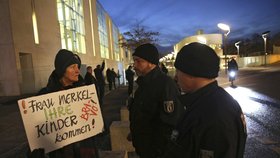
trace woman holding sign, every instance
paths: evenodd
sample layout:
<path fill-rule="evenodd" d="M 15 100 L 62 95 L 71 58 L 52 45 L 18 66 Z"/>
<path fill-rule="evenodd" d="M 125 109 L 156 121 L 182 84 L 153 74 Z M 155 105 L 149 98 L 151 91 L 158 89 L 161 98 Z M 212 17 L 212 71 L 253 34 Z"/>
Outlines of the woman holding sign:
<path fill-rule="evenodd" d="M 55 65 L 55 70 L 51 74 L 49 78 L 48 83 L 46 87 L 40 90 L 39 95 L 44 94 L 55 92 L 62 90 L 66 90 L 72 88 L 74 88 L 85 85 L 83 79 L 80 74 L 81 61 L 78 55 L 77 55 L 72 52 L 65 49 L 60 49 L 55 58 L 54 67 Z M 93 137 L 85 140 L 71 144 L 57 150 L 55 150 L 49 153 L 49 158 L 76 158 L 91 157 L 95 158 L 98 157 L 98 153 L 94 143 Z M 38 157 L 44 157 L 44 149 L 36 149 L 27 155 L 31 158 Z"/>

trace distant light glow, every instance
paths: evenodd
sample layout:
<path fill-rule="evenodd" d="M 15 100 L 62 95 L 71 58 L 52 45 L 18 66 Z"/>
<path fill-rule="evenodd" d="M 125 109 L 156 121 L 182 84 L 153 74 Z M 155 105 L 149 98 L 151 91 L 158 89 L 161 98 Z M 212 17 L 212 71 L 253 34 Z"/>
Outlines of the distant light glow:
<path fill-rule="evenodd" d="M 230 29 L 231 28 L 227 25 L 222 23 L 218 23 L 218 27 L 223 30 L 225 31 L 229 31 Z"/>
<path fill-rule="evenodd" d="M 222 23 L 218 23 L 217 25 L 221 30 L 226 31 L 228 32 L 224 35 L 226 36 L 230 33 L 230 29 L 229 25 Z"/>
<path fill-rule="evenodd" d="M 198 36 L 197 38 L 199 43 L 206 44 L 207 42 L 206 38 L 202 36 Z"/>
<path fill-rule="evenodd" d="M 236 74 L 235 71 L 230 71 L 230 77 L 235 77 Z"/>
<path fill-rule="evenodd" d="M 252 100 L 251 98 L 254 97 L 259 97 L 259 96 L 255 94 L 257 93 L 247 88 L 241 87 L 234 88 L 230 87 L 225 88 L 225 90 L 236 100 L 237 100 L 241 107 L 244 113 L 247 114 L 253 113 L 262 109 L 262 104 L 259 103 Z"/>
<path fill-rule="evenodd" d="M 39 35 L 38 31 L 37 20 L 35 10 L 35 5 L 33 0 L 32 1 L 32 20 L 33 28 L 34 38 L 35 44 L 39 44 Z"/>
<path fill-rule="evenodd" d="M 34 38 L 36 44 L 39 44 L 39 35 L 38 30 L 36 17 L 35 13 L 32 13 L 32 20 L 33 24 Z"/>

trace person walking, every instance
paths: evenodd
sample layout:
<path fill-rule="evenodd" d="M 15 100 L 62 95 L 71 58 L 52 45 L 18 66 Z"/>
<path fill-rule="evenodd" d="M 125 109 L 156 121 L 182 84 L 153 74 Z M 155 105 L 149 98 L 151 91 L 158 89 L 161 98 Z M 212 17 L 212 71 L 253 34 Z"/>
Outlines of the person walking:
<path fill-rule="evenodd" d="M 234 85 L 234 81 L 236 78 L 238 69 L 238 65 L 235 59 L 234 58 L 233 56 L 230 61 L 228 63 L 228 76 L 229 80 L 231 83 L 231 87 L 235 88 L 236 86 Z"/>
<path fill-rule="evenodd" d="M 216 79 L 219 71 L 220 59 L 212 48 L 206 45 L 194 42 L 184 46 L 177 55 L 175 62 L 176 73 L 175 78 L 184 95 L 181 96 L 181 101 L 187 109 L 184 116 L 171 136 L 172 140 L 162 158 L 234 158 L 243 158 L 247 136 L 245 119 L 241 107 L 235 99 L 222 88 L 218 86 Z"/>
<path fill-rule="evenodd" d="M 60 49 L 56 55 L 54 63 L 55 69 L 50 76 L 46 87 L 41 89 L 38 94 L 39 95 L 65 90 L 78 87 L 85 85 L 84 81 L 80 74 L 80 70 L 81 62 L 79 56 L 70 51 L 65 49 Z M 88 157 L 97 158 L 99 157 L 97 148 L 95 147 L 94 137 L 93 137 L 77 142 L 70 144 L 59 149 L 53 151 L 48 154 L 48 158 L 84 158 Z M 46 157 L 44 153 L 44 149 L 36 149 L 28 154 L 27 157 L 30 158 Z M 89 149 L 91 150 L 83 150 L 85 149 Z M 85 153 L 84 151 L 89 151 Z"/>
<path fill-rule="evenodd" d="M 234 58 L 233 56 L 230 61 L 228 63 L 228 72 L 233 71 L 237 72 L 238 70 L 238 65 L 235 59 Z"/>
<path fill-rule="evenodd" d="M 113 70 L 115 69 L 113 67 L 111 70 L 112 84 L 114 88 L 115 90 L 116 88 L 116 78 L 118 77 L 117 73 Z"/>
<path fill-rule="evenodd" d="M 128 80 L 128 96 L 130 96 L 132 94 L 133 90 L 134 80 L 134 76 L 135 74 L 133 70 L 132 71 L 132 66 L 129 66 L 127 70 L 125 71 L 126 77 L 127 82 Z"/>
<path fill-rule="evenodd" d="M 112 81 L 113 83 L 112 78 L 112 73 L 110 69 L 111 68 L 107 68 L 106 73 L 106 77 L 109 87 L 110 92 L 112 89 Z"/>
<path fill-rule="evenodd" d="M 97 85 L 99 94 L 98 96 L 100 105 L 103 105 L 103 99 L 105 91 L 105 79 L 103 73 L 104 67 L 105 69 L 105 64 L 104 59 L 101 66 L 99 65 L 98 64 L 94 70 L 94 73 L 97 81 Z"/>
<path fill-rule="evenodd" d="M 97 84 L 97 80 L 96 79 L 92 74 L 92 67 L 90 66 L 87 67 L 87 72 L 84 79 L 85 81 L 85 83 L 86 85 Z"/>
<path fill-rule="evenodd" d="M 95 84 L 96 89 L 97 93 L 98 97 L 99 95 L 99 93 L 97 85 L 97 81 L 95 77 L 93 76 L 92 71 L 93 71 L 91 66 L 88 66 L 87 68 L 87 72 L 84 79 L 85 80 L 85 84 L 88 85 Z"/>
<path fill-rule="evenodd" d="M 179 92 L 175 83 L 172 79 L 162 72 L 158 66 L 159 60 L 159 54 L 157 49 L 154 45 L 147 43 L 136 48 L 133 54 L 134 68 L 138 76 L 137 81 L 138 87 L 134 95 L 133 101 L 128 105 L 129 111 L 129 117 L 132 142 L 137 154 L 142 158 L 155 158 L 161 156 L 166 149 L 166 145 L 171 132 L 184 112 L 184 108 L 180 103 L 178 99 Z"/>

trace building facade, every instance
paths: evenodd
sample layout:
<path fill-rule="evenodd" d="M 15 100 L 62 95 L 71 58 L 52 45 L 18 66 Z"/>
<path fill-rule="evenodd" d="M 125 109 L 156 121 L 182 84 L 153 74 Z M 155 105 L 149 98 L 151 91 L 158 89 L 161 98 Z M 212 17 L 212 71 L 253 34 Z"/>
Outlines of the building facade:
<path fill-rule="evenodd" d="M 167 56 L 167 57 L 162 59 L 166 64 L 171 65 L 173 66 L 171 67 L 170 65 L 169 69 L 173 69 L 173 71 L 176 69 L 173 67 L 174 61 L 178 52 L 179 52 L 182 47 L 190 43 L 194 42 L 198 42 L 206 44 L 215 50 L 215 51 L 220 58 L 220 69 L 225 69 L 226 65 L 226 61 L 225 58 L 229 59 L 232 57 L 234 57 L 238 63 L 239 68 L 240 67 L 261 66 L 278 62 L 280 61 L 280 57 L 279 53 L 280 51 L 279 47 L 275 46 L 273 46 L 273 54 L 264 55 L 260 56 L 244 57 L 240 57 L 236 51 L 236 55 L 229 55 L 225 56 L 222 47 L 224 41 L 223 40 L 223 35 L 221 34 L 204 34 L 202 30 L 198 30 L 200 31 L 197 31 L 196 35 L 190 36 L 185 38 L 176 44 L 174 46 L 174 52 L 168 55 Z M 172 75 L 174 75 L 174 72 L 173 73 Z"/>
<path fill-rule="evenodd" d="M 82 77 L 86 72 L 86 66 L 91 66 L 94 68 L 104 60 L 106 68 L 113 68 L 119 72 L 121 83 L 125 81 L 124 74 L 124 70 L 131 62 L 131 51 L 121 48 L 118 41 L 121 35 L 118 28 L 100 3 L 95 0 L 4 0 L 0 0 L 0 32 L 1 36 L 0 41 L 0 96 L 10 96 L 37 92 L 41 88 L 46 86 L 49 76 L 54 69 L 54 58 L 59 49 L 68 49 L 79 55 L 82 61 L 81 71 Z"/>
<path fill-rule="evenodd" d="M 196 35 L 190 36 L 185 38 L 176 44 L 175 44 L 173 48 L 174 49 L 174 53 L 175 57 L 176 55 L 180 50 L 182 47 L 190 43 L 195 42 L 199 42 L 205 44 L 209 46 L 213 49 L 214 49 L 218 56 L 222 59 L 220 63 L 220 68 L 224 68 L 225 66 L 225 58 L 222 47 L 223 41 L 223 35 L 221 34 L 204 34 L 202 30 L 198 30 L 200 31 L 197 31 Z"/>
<path fill-rule="evenodd" d="M 206 44 L 215 50 L 218 56 L 223 56 L 223 51 L 221 45 L 222 47 L 222 34 L 200 34 L 198 35 L 190 36 L 185 38 L 179 42 L 175 45 L 174 46 L 174 52 L 177 53 L 178 53 L 181 48 L 186 45 L 193 42 L 198 42 Z"/>

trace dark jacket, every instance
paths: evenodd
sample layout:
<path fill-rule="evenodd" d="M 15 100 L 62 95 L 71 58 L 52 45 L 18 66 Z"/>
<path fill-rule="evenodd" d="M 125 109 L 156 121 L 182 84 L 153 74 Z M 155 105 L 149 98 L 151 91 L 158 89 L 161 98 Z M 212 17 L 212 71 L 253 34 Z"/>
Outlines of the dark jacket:
<path fill-rule="evenodd" d="M 95 84 L 96 88 L 96 91 L 99 96 L 99 88 L 97 86 L 97 80 L 96 79 L 91 73 L 87 72 L 84 79 L 85 84 L 88 85 Z"/>
<path fill-rule="evenodd" d="M 66 158 L 70 157 L 77 158 L 83 158 L 83 149 L 80 148 L 91 148 L 92 150 L 96 150 L 92 152 L 94 152 L 98 151 L 95 146 L 94 141 L 92 138 L 89 138 L 84 140 L 70 144 L 64 147 L 53 151 L 49 153 L 49 158 Z M 81 76 L 79 77 L 79 81 L 74 83 L 73 86 L 62 87 L 64 86 L 59 82 L 59 78 L 55 72 L 56 71 L 53 71 L 49 78 L 47 86 L 39 91 L 39 95 L 55 92 L 57 91 L 69 89 L 79 87 L 85 85 L 84 82 L 83 78 Z M 41 157 L 42 155 L 40 156 L 28 156 L 31 158 L 37 157 Z M 99 155 L 92 155 L 93 158 L 97 157 Z M 38 152 L 38 150 L 36 151 L 35 149 L 35 152 Z M 34 155 L 34 152 L 31 153 Z"/>
<path fill-rule="evenodd" d="M 108 84 L 109 83 L 113 81 L 113 75 L 112 71 L 108 68 L 106 71 L 106 76 Z"/>
<path fill-rule="evenodd" d="M 84 79 L 86 85 L 97 84 L 97 80 L 96 79 L 91 73 L 87 72 Z"/>
<path fill-rule="evenodd" d="M 184 108 L 179 102 L 179 92 L 173 80 L 161 71 L 159 67 L 157 67 L 150 71 L 146 76 L 142 77 L 138 77 L 137 81 L 136 81 L 139 87 L 136 90 L 134 99 L 132 103 L 129 107 L 130 117 L 129 115 L 130 123 L 130 127 L 133 145 L 140 156 L 145 158 L 149 157 L 153 158 L 160 155 L 165 150 L 165 146 L 171 132 L 184 112 Z"/>
<path fill-rule="evenodd" d="M 166 151 L 164 158 L 199 158 L 203 157 L 220 158 L 241 158 L 243 157 L 247 134 L 246 131 L 246 126 L 244 116 L 240 107 L 236 100 L 235 100 L 222 88 L 218 86 L 216 81 L 193 93 L 185 95 L 181 100 L 182 102 L 187 108 L 186 114 L 182 120 L 178 125 L 178 131 L 179 135 L 173 143 L 169 144 L 169 150 Z"/>
<path fill-rule="evenodd" d="M 134 81 L 134 77 L 135 73 L 130 69 L 127 69 L 125 72 L 127 81 L 130 83 Z"/>
<path fill-rule="evenodd" d="M 115 82 L 115 80 L 118 76 L 116 72 L 113 70 L 111 70 L 112 82 Z"/>
<path fill-rule="evenodd" d="M 47 86 L 41 89 L 38 93 L 38 95 L 47 94 L 47 93 L 56 92 L 61 90 L 65 90 L 67 89 L 79 87 L 85 85 L 85 83 L 82 77 L 80 75 L 79 77 L 79 81 L 74 83 L 73 86 L 63 87 L 64 86 L 60 83 L 58 75 L 57 75 L 54 70 L 49 77 L 48 81 Z"/>
<path fill-rule="evenodd" d="M 228 63 L 228 71 L 237 71 L 238 69 L 238 65 L 236 61 L 237 60 L 231 59 Z"/>
<path fill-rule="evenodd" d="M 168 70 L 165 65 L 162 64 L 161 69 L 166 75 L 168 72 Z"/>
<path fill-rule="evenodd" d="M 98 85 L 104 86 L 105 84 L 105 79 L 103 73 L 103 71 L 105 67 L 105 62 L 102 62 L 102 64 L 100 68 L 96 68 L 94 69 L 94 73 L 98 83 Z"/>

